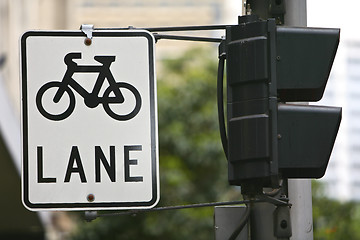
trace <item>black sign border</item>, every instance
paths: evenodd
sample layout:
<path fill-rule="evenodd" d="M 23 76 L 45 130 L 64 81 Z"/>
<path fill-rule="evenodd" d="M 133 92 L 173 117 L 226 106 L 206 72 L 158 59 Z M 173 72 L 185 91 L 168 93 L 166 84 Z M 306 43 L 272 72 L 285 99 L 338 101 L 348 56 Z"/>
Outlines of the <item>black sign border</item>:
<path fill-rule="evenodd" d="M 151 147 L 152 187 L 152 197 L 150 201 L 139 202 L 107 202 L 99 203 L 95 202 L 83 203 L 32 203 L 29 199 L 29 186 L 28 147 L 28 120 L 27 97 L 27 54 L 26 41 L 28 37 L 44 36 L 51 37 L 81 37 L 85 39 L 86 35 L 81 31 L 29 31 L 24 33 L 21 38 L 21 65 L 22 117 L 22 144 L 23 148 L 22 173 L 22 201 L 25 207 L 33 211 L 57 209 L 55 210 L 100 210 L 131 209 L 152 208 L 159 200 L 160 196 L 158 186 L 158 160 L 157 147 L 158 149 L 157 132 L 156 120 L 157 112 L 155 95 L 154 48 L 154 39 L 150 32 L 138 30 L 135 31 L 93 31 L 93 37 L 144 37 L 148 40 L 149 58 L 150 104 L 151 146 L 157 146 L 155 147 Z"/>

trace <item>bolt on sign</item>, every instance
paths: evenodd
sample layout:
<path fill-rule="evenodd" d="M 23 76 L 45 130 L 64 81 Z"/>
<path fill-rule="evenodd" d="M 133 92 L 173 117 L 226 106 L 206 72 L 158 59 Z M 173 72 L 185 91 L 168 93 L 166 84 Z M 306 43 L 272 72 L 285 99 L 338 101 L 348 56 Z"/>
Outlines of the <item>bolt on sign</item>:
<path fill-rule="evenodd" d="M 29 210 L 92 210 L 150 208 L 155 206 L 159 199 L 157 111 L 154 51 L 154 38 L 149 32 L 141 30 L 103 31 L 93 30 L 90 36 L 81 31 L 31 31 L 24 33 L 21 39 L 22 130 L 22 201 Z"/>

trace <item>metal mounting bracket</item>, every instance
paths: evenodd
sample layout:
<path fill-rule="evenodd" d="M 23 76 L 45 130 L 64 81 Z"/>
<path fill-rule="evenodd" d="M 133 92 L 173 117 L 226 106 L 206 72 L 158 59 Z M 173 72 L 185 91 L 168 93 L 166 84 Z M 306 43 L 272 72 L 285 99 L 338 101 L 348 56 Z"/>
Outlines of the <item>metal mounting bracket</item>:
<path fill-rule="evenodd" d="M 92 39 L 92 34 L 94 30 L 94 25 L 88 24 L 82 24 L 80 28 L 81 31 L 85 34 L 87 38 Z"/>

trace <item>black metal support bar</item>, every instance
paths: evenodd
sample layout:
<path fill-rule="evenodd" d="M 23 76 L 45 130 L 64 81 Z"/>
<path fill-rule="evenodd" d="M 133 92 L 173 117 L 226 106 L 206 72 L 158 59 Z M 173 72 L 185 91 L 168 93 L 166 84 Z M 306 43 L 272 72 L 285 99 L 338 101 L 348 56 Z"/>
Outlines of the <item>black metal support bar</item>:
<path fill-rule="evenodd" d="M 139 29 L 143 29 L 152 32 L 161 32 L 180 31 L 195 31 L 214 30 L 225 30 L 227 26 L 231 26 L 229 25 L 206 25 L 202 26 L 188 26 L 168 27 L 163 27 L 143 28 L 137 28 L 130 26 L 127 28 L 94 28 L 94 30 L 120 30 Z"/>
<path fill-rule="evenodd" d="M 122 212 L 98 214 L 97 217 L 107 217 L 111 216 L 128 215 L 136 214 L 141 213 L 154 212 L 170 210 L 176 210 L 194 208 L 211 207 L 215 206 L 236 205 L 243 204 L 247 204 L 251 202 L 254 202 L 254 200 L 244 200 L 240 201 L 236 201 L 222 202 L 202 203 L 196 204 L 184 205 L 174 206 L 160 207 L 149 209 L 131 210 Z"/>
<path fill-rule="evenodd" d="M 288 202 L 278 199 L 270 197 L 263 195 L 259 195 L 254 198 L 245 200 L 237 201 L 218 202 L 204 203 L 193 204 L 172 206 L 160 207 L 149 209 L 130 210 L 121 212 L 109 213 L 105 213 L 99 214 L 95 211 L 89 211 L 85 212 L 85 218 L 87 221 L 91 221 L 99 217 L 109 217 L 125 215 L 129 215 L 142 213 L 155 212 L 170 210 L 176 210 L 194 208 L 210 207 L 217 206 L 236 205 L 253 203 L 266 202 L 276 205 L 281 206 L 279 205 L 286 206 L 292 206 Z"/>
<path fill-rule="evenodd" d="M 175 40 L 193 41 L 206 42 L 213 42 L 218 43 L 222 41 L 222 39 L 220 38 L 216 38 L 200 37 L 186 36 L 172 35 L 168 35 L 158 34 L 154 33 L 154 36 L 156 40 L 164 39 Z"/>
<path fill-rule="evenodd" d="M 227 27 L 232 25 L 205 25 L 203 26 L 186 26 L 168 27 L 164 27 L 142 28 L 138 28 L 131 26 L 130 26 L 126 28 L 94 28 L 94 30 L 125 30 L 140 29 L 149 31 L 154 33 L 154 35 L 157 40 L 161 39 L 178 40 L 190 41 L 209 42 L 213 42 L 218 43 L 222 41 L 224 39 L 218 38 L 188 36 L 168 35 L 158 34 L 154 32 L 164 32 L 183 31 L 197 31 L 218 30 L 225 30 L 226 28 Z"/>
<path fill-rule="evenodd" d="M 174 31 L 194 31 L 213 30 L 224 30 L 229 25 L 209 25 L 205 26 L 188 26 L 170 27 L 163 27 L 147 28 L 143 28 L 151 32 L 155 32 Z"/>

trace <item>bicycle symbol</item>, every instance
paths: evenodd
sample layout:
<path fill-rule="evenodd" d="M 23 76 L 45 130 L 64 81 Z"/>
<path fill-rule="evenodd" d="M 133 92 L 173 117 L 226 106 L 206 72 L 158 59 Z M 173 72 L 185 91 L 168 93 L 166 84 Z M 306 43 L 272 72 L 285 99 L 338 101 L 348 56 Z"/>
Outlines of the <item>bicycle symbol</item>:
<path fill-rule="evenodd" d="M 75 97 L 73 90 L 79 93 L 82 98 L 83 96 L 85 105 L 89 108 L 94 108 L 101 104 L 102 104 L 105 111 L 111 118 L 121 121 L 125 121 L 131 119 L 137 115 L 141 107 L 141 97 L 137 89 L 129 83 L 121 82 L 116 82 L 110 70 L 111 63 L 115 61 L 115 56 L 94 56 L 94 59 L 103 65 L 79 65 L 72 60 L 77 59 L 81 59 L 81 53 L 77 52 L 71 52 L 64 57 L 64 61 L 67 66 L 67 69 L 63 77 L 62 81 L 52 81 L 45 84 L 38 90 L 36 97 L 36 104 L 40 113 L 47 119 L 57 121 L 65 119 L 72 114 L 75 107 Z M 67 97 L 62 97 L 66 94 L 68 94 L 69 104 L 63 112 L 63 110 L 59 113 L 51 113 L 44 108 L 42 100 L 45 92 L 49 93 L 51 88 L 57 89 L 52 100 L 55 105 L 59 104 L 60 100 Z M 73 78 L 74 73 L 99 73 L 94 86 L 91 92 L 89 92 L 77 82 Z M 124 95 L 120 89 L 126 89 L 131 92 L 135 99 L 135 105 L 132 110 L 125 113 L 117 113 L 111 109 L 111 106 L 122 104 L 126 102 Z M 100 91 L 105 80 L 106 77 L 110 86 L 106 88 L 102 97 L 99 96 Z"/>

